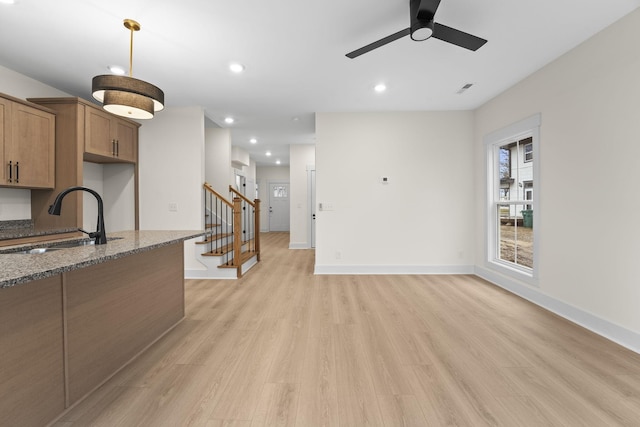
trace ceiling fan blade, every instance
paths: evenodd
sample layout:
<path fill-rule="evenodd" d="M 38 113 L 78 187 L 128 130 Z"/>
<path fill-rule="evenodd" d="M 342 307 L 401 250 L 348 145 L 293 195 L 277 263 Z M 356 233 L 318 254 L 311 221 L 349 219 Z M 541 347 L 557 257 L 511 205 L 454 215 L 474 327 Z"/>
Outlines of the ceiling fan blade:
<path fill-rule="evenodd" d="M 417 15 L 416 19 L 429 21 L 433 19 L 441 0 L 411 0 L 419 3 Z"/>
<path fill-rule="evenodd" d="M 438 23 L 434 23 L 434 29 L 432 37 L 473 51 L 477 50 L 485 44 L 487 40 L 475 36 L 464 32 Z"/>
<path fill-rule="evenodd" d="M 410 34 L 410 28 L 407 28 L 400 31 L 379 40 L 356 50 L 345 55 L 352 59 L 370 51 L 385 45 L 391 42 Z"/>

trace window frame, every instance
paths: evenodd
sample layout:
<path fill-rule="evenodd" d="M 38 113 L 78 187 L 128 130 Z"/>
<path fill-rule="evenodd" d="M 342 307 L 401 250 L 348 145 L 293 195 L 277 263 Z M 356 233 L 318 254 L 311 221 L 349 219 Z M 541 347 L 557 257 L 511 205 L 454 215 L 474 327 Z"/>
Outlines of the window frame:
<path fill-rule="evenodd" d="M 540 217 L 539 202 L 540 162 L 536 160 L 533 164 L 533 200 L 500 201 L 500 147 L 510 142 L 523 140 L 532 137 L 532 159 L 539 159 L 541 114 L 537 114 L 489 134 L 484 137 L 486 161 L 486 185 L 485 210 L 486 214 L 485 223 L 485 267 L 489 269 L 538 287 L 538 272 L 540 235 L 539 230 Z M 531 205 L 535 214 L 533 218 L 533 268 L 528 268 L 499 258 L 500 250 L 498 223 L 498 210 L 500 204 Z"/>
<path fill-rule="evenodd" d="M 533 153 L 533 143 L 528 143 L 523 145 L 523 162 L 526 163 L 532 162 L 534 158 Z M 531 151 L 527 152 L 527 147 L 531 146 Z M 530 155 L 531 158 L 527 159 L 527 154 L 531 154 Z"/>

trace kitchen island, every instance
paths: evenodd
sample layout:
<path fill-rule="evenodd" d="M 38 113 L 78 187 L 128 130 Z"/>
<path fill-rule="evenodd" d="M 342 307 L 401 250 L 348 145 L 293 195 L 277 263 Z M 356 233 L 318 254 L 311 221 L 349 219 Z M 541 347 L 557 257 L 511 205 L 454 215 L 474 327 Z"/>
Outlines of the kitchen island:
<path fill-rule="evenodd" d="M 0 394 L 0 418 L 9 425 L 36 426 L 46 425 L 97 388 L 184 318 L 184 264 L 183 241 L 202 235 L 202 231 L 128 231 L 108 234 L 110 240 L 104 245 L 83 245 L 61 249 L 56 242 L 47 242 L 48 251 L 38 254 L 20 253 L 34 247 L 5 247 L 0 254 Z"/>

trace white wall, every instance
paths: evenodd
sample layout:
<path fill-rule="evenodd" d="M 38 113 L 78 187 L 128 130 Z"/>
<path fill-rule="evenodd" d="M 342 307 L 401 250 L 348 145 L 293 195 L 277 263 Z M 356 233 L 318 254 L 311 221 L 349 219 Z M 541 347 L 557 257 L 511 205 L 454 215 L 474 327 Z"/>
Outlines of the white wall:
<path fill-rule="evenodd" d="M 0 221 L 10 220 L 31 219 L 31 207 L 30 190 L 20 190 L 0 188 Z"/>
<path fill-rule="evenodd" d="M 636 218 L 640 208 L 638 185 L 640 181 L 640 82 L 640 50 L 636 47 L 640 36 L 640 8 L 623 19 L 478 109 L 476 116 L 475 143 L 475 192 L 477 196 L 475 209 L 476 269 L 479 274 L 640 352 L 640 290 L 636 265 L 640 256 L 640 222 Z M 540 158 L 535 160 L 540 166 L 539 212 L 534 212 L 539 222 L 539 289 L 502 276 L 487 267 L 484 231 L 486 190 L 485 185 L 483 136 L 536 113 L 541 113 Z"/>
<path fill-rule="evenodd" d="M 105 227 L 109 227 L 107 231 L 135 230 L 135 173 L 133 164 L 122 164 L 105 164 L 103 172 L 103 186 L 105 205 Z"/>
<path fill-rule="evenodd" d="M 290 177 L 289 176 L 290 170 L 288 166 L 256 166 L 256 180 L 258 187 L 258 195 L 261 202 L 260 227 L 260 232 L 269 232 L 269 195 L 268 188 L 269 182 L 289 182 Z"/>
<path fill-rule="evenodd" d="M 93 189 L 102 197 L 104 204 L 104 212 L 105 228 L 108 236 L 110 232 L 135 229 L 135 182 L 134 165 L 130 164 L 98 164 L 84 161 L 83 168 L 83 186 Z M 98 209 L 96 199 L 88 193 L 83 193 L 83 228 L 87 231 L 94 231 L 96 227 Z"/>
<path fill-rule="evenodd" d="M 256 183 L 257 185 L 256 176 L 257 166 L 255 160 L 250 160 L 250 166 L 243 168 L 246 174 L 247 186 L 247 191 L 246 195 L 253 201 L 256 197 Z"/>
<path fill-rule="evenodd" d="M 140 230 L 200 230 L 204 227 L 202 187 L 205 178 L 204 171 L 205 148 L 204 113 L 200 107 L 170 107 L 155 115 L 154 119 L 144 122 L 140 129 L 139 146 L 139 186 Z M 196 259 L 192 241 L 185 242 L 185 269 L 197 269 L 203 267 Z M 169 210 L 169 204 L 176 204 L 178 209 L 174 212 Z"/>
<path fill-rule="evenodd" d="M 83 186 L 94 190 L 105 200 L 103 184 L 104 180 L 104 166 L 100 164 L 88 162 L 83 162 Z M 91 232 L 96 230 L 98 210 L 96 199 L 90 194 L 82 192 L 83 210 L 83 226 L 84 230 Z M 105 227 L 108 237 L 109 231 L 118 231 L 112 229 L 105 215 Z"/>
<path fill-rule="evenodd" d="M 473 112 L 391 112 L 387 113 L 317 113 L 316 118 L 316 166 L 317 202 L 332 208 L 316 212 L 316 273 L 445 273 L 470 272 L 473 268 L 473 210 L 474 206 L 473 163 Z M 381 184 L 381 176 L 389 176 L 389 184 Z"/>
<path fill-rule="evenodd" d="M 289 248 L 296 249 L 310 248 L 309 235 L 309 228 L 311 224 L 308 195 L 308 174 L 307 167 L 315 164 L 315 145 L 290 145 L 290 242 Z"/>
<path fill-rule="evenodd" d="M 69 96 L 68 94 L 4 67 L 0 66 L 0 92 L 10 95 L 17 98 L 25 99 L 31 97 L 52 97 Z M 31 219 L 31 195 L 30 190 L 0 188 L 0 221 L 4 220 Z"/>
<path fill-rule="evenodd" d="M 229 129 L 215 128 L 207 128 L 205 131 L 205 171 L 206 181 L 217 191 L 223 195 L 228 193 L 228 186 L 234 182 L 230 181 L 231 157 L 231 135 Z"/>

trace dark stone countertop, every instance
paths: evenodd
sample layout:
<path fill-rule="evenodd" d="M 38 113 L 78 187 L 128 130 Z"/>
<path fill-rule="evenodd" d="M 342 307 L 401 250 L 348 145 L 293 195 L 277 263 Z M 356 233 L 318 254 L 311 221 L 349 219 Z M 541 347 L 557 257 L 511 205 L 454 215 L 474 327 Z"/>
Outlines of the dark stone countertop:
<path fill-rule="evenodd" d="M 62 249 L 41 254 L 23 254 L 16 251 L 39 247 L 53 247 L 56 243 L 67 242 L 82 239 L 64 239 L 37 244 L 19 245 L 11 247 L 3 247 L 0 251 L 0 289 L 7 288 L 77 269 L 124 257 L 193 238 L 202 236 L 205 232 L 194 230 L 166 231 L 165 230 L 153 231 L 125 231 L 108 233 L 109 242 L 104 245 L 88 245 Z"/>

